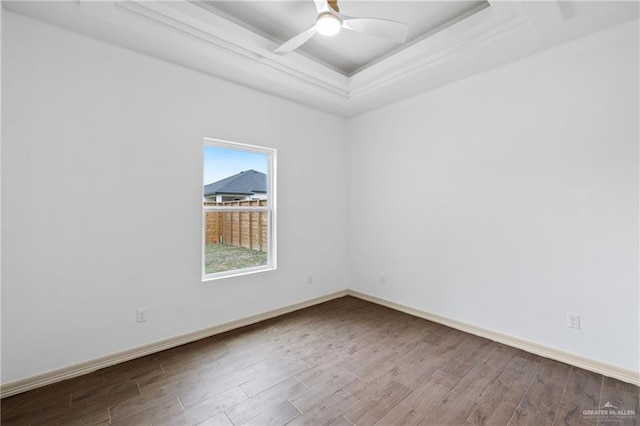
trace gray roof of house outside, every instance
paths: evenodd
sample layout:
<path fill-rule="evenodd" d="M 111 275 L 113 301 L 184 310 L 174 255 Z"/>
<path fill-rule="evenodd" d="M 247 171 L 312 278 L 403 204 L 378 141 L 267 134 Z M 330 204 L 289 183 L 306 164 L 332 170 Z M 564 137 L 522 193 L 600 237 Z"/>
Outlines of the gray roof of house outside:
<path fill-rule="evenodd" d="M 209 196 L 219 194 L 232 194 L 251 195 L 255 193 L 267 193 L 267 183 L 266 174 L 250 169 L 252 170 L 247 170 L 213 183 L 204 186 L 204 196 Z"/>

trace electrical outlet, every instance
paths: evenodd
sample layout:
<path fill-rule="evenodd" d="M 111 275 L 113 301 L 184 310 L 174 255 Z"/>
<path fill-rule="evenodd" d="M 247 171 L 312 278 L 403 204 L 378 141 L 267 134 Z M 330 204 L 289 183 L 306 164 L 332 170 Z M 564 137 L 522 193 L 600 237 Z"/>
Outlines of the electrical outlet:
<path fill-rule="evenodd" d="M 578 314 L 572 313 L 567 313 L 567 325 L 569 328 L 580 329 L 580 317 Z"/>
<path fill-rule="evenodd" d="M 382 284 L 386 284 L 386 280 L 385 275 L 386 274 L 382 273 L 380 275 L 380 283 Z"/>
<path fill-rule="evenodd" d="M 137 321 L 138 323 L 147 321 L 147 308 L 138 308 L 137 311 Z"/>
<path fill-rule="evenodd" d="M 307 279 L 308 283 L 311 284 L 313 283 L 313 274 L 311 273 L 309 273 Z"/>

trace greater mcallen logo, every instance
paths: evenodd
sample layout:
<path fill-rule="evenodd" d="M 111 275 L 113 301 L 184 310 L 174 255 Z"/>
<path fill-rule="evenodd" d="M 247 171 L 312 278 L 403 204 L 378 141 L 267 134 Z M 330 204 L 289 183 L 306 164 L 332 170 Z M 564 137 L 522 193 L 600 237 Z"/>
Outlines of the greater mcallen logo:
<path fill-rule="evenodd" d="M 616 406 L 607 401 L 603 406 L 597 409 L 589 409 L 583 410 L 583 416 L 593 419 L 595 418 L 598 422 L 610 422 L 628 420 L 636 416 L 635 410 L 628 410 L 620 409 Z"/>

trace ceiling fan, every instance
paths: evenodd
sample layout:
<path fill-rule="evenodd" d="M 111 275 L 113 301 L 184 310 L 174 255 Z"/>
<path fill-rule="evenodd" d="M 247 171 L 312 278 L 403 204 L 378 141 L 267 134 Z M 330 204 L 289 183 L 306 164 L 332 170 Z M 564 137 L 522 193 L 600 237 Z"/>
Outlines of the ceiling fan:
<path fill-rule="evenodd" d="M 365 18 L 351 17 L 341 14 L 336 0 L 313 0 L 315 4 L 317 12 L 317 17 L 313 26 L 305 31 L 295 36 L 277 48 L 274 52 L 289 52 L 301 46 L 316 34 L 331 36 L 336 34 L 342 29 L 368 34 L 391 40 L 398 43 L 402 43 L 406 41 L 408 33 L 408 24 L 390 20 L 375 18 Z"/>

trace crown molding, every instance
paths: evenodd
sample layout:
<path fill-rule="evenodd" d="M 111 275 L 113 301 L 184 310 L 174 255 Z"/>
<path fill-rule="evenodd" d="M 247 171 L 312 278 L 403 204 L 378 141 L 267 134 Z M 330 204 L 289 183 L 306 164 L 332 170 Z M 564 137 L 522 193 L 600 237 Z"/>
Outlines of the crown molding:
<path fill-rule="evenodd" d="M 472 55 L 477 48 L 507 38 L 514 38 L 523 32 L 560 25 L 564 21 L 557 0 L 531 4 L 525 0 L 505 1 L 489 0 L 490 7 L 483 7 L 462 18 L 448 24 L 350 76 L 344 74 L 297 52 L 282 54 L 272 53 L 279 43 L 230 21 L 202 3 L 181 0 L 167 1 L 129 0 L 103 1 L 80 0 L 72 2 L 7 2 L 7 9 L 49 22 L 171 62 L 230 81 L 347 117 L 394 101 L 402 93 L 407 93 L 411 79 L 443 82 L 455 67 L 459 58 Z M 421 91 L 431 87 L 427 84 L 421 84 Z"/>
<path fill-rule="evenodd" d="M 485 8 L 466 18 L 368 67 L 349 77 L 295 52 L 290 52 L 284 55 L 272 53 L 279 44 L 229 21 L 207 9 L 185 1 L 162 3 L 145 1 L 127 0 L 113 3 L 116 8 L 121 8 L 178 32 L 185 38 L 194 38 L 208 44 L 208 48 L 213 48 L 246 61 L 251 66 L 268 67 L 281 73 L 283 78 L 293 79 L 324 91 L 324 97 L 336 96 L 346 103 L 361 96 L 403 79 L 406 75 L 418 73 L 438 63 L 442 64 L 455 55 L 480 43 L 496 39 L 522 27 L 527 21 L 515 8 L 510 13 L 495 14 L 491 8 Z"/>
<path fill-rule="evenodd" d="M 513 13 L 508 15 L 495 13 L 491 8 L 486 8 L 457 23 L 456 25 L 448 27 L 403 50 L 381 62 L 365 69 L 352 77 L 350 83 L 350 98 L 354 100 L 366 95 L 403 80 L 410 76 L 428 71 L 432 67 L 442 65 L 463 53 L 480 45 L 488 43 L 521 29 L 529 23 L 521 14 Z"/>
<path fill-rule="evenodd" d="M 206 44 L 208 48 L 212 48 L 240 58 L 255 66 L 269 67 L 306 84 L 314 86 L 344 99 L 348 98 L 348 78 L 299 54 L 284 56 L 271 52 L 277 47 L 276 43 L 243 28 L 189 2 L 183 1 L 166 3 L 145 1 L 122 1 L 113 3 L 115 7 L 134 13 L 159 25 L 167 27 L 186 38 L 195 39 Z"/>

